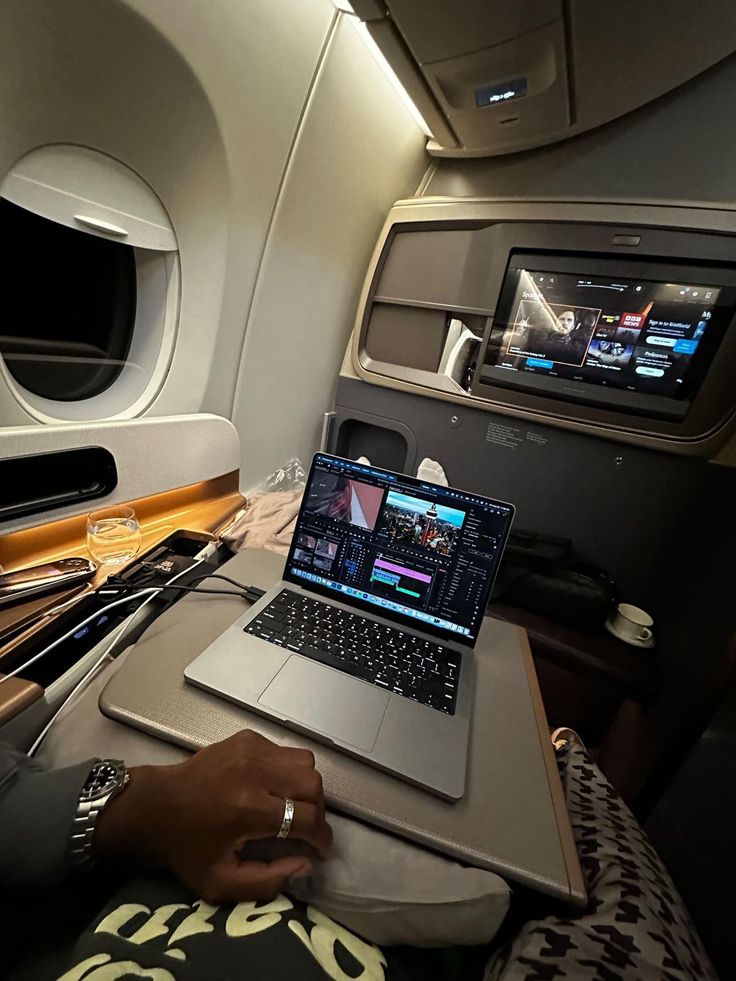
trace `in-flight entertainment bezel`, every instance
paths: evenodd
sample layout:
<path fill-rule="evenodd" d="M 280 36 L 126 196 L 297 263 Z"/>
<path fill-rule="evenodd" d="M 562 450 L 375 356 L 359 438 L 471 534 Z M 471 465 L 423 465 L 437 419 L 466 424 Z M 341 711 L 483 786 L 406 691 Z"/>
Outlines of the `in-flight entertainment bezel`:
<path fill-rule="evenodd" d="M 653 418 L 684 420 L 701 388 L 736 309 L 736 282 L 732 272 L 719 265 L 697 265 L 641 259 L 629 261 L 613 256 L 517 251 L 511 252 L 496 306 L 483 342 L 476 377 L 476 392 L 480 395 L 491 386 Z"/>

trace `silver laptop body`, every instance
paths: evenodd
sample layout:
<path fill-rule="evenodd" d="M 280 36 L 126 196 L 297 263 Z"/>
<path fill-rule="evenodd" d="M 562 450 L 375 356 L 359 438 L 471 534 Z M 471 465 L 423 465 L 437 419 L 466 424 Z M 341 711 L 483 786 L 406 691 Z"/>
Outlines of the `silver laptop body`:
<path fill-rule="evenodd" d="M 463 797 L 474 679 L 474 645 L 513 516 L 513 506 L 323 454 L 315 455 L 283 578 L 185 669 L 186 680 L 450 800 Z M 394 637 L 399 630 L 414 659 L 425 650 L 424 669 L 436 659 L 451 682 L 419 682 L 433 690 L 431 695 L 396 684 L 393 691 L 382 675 L 369 682 L 324 663 L 298 652 L 303 649 L 322 657 L 315 647 L 284 641 L 266 629 L 267 640 L 256 635 L 271 616 L 318 602 L 321 616 L 353 623 L 357 616 L 360 628 Z M 459 603 L 465 616 L 459 624 L 443 618 L 432 605 L 432 590 Z M 463 540 L 487 517 L 495 533 L 486 540 Z M 444 518 L 462 522 L 459 529 Z M 434 653 L 438 644 L 443 650 L 441 657 Z"/>

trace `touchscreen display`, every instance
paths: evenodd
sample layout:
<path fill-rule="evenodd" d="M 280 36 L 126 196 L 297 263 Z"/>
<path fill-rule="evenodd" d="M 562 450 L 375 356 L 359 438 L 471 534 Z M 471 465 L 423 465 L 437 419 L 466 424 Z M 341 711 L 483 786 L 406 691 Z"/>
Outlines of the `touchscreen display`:
<path fill-rule="evenodd" d="M 711 283 L 663 282 L 545 271 L 541 269 L 509 268 L 485 356 L 485 367 L 504 370 L 522 380 L 520 376 L 543 376 L 661 397 L 672 400 L 687 399 L 695 380 L 693 369 L 709 331 L 721 289 Z M 494 371 L 491 379 L 486 371 L 482 381 L 504 384 L 501 371 Z"/>

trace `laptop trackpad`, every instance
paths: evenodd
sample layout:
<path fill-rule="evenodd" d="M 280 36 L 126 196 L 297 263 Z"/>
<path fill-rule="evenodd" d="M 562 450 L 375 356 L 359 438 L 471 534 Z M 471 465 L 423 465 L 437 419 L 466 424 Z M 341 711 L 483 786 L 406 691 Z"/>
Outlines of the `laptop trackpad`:
<path fill-rule="evenodd" d="M 389 693 L 298 656 L 292 656 L 258 699 L 260 704 L 315 731 L 367 751 L 372 750 L 381 725 L 389 698 Z"/>

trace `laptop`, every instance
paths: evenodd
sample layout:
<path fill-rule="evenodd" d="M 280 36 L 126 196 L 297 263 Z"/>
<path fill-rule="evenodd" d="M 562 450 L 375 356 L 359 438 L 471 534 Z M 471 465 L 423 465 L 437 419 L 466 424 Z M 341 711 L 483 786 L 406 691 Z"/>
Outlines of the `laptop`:
<path fill-rule="evenodd" d="M 282 579 L 184 670 L 188 681 L 449 800 L 459 800 L 464 794 L 467 751 L 474 682 L 474 649 L 515 511 L 510 504 L 319 452 L 313 460 Z"/>

